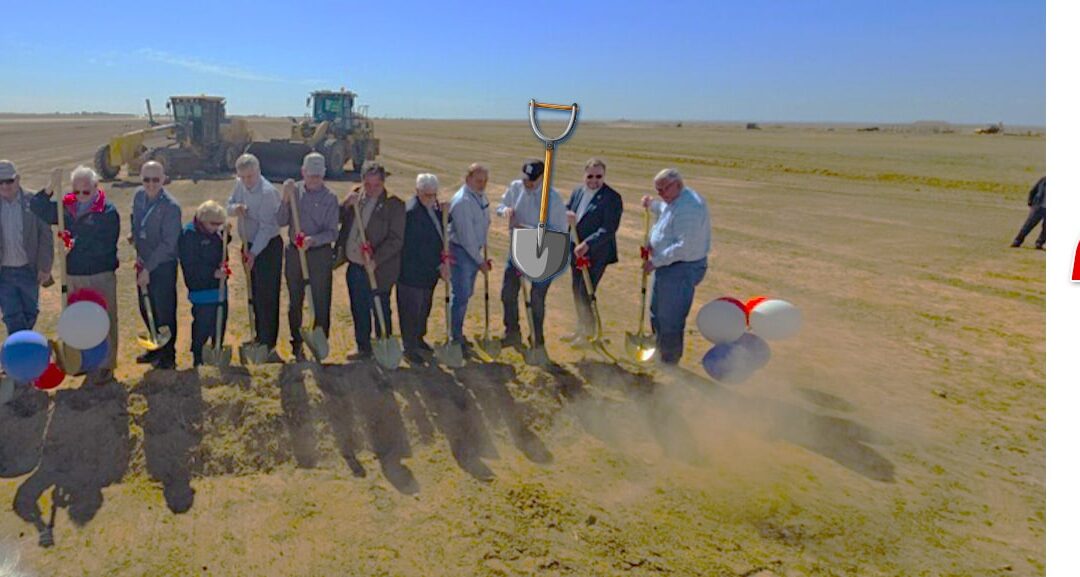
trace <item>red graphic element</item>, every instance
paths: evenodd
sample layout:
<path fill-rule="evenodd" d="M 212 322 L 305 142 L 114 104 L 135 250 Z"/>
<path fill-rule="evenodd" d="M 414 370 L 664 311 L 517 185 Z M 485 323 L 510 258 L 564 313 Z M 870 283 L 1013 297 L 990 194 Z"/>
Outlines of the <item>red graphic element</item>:
<path fill-rule="evenodd" d="M 32 383 L 38 390 L 50 390 L 55 388 L 61 384 L 66 375 L 54 362 L 51 362 L 43 373 Z"/>
<path fill-rule="evenodd" d="M 57 232 L 57 237 L 63 242 L 65 250 L 69 251 L 72 249 L 74 240 L 73 236 L 69 230 L 62 230 Z"/>
<path fill-rule="evenodd" d="M 294 245 L 301 249 L 305 248 L 307 239 L 307 235 L 302 232 L 298 232 L 294 239 Z"/>
<path fill-rule="evenodd" d="M 82 288 L 71 293 L 68 297 L 68 305 L 73 304 L 78 302 L 87 301 L 96 303 L 104 309 L 108 310 L 107 302 L 104 296 L 99 292 L 95 290 L 87 288 Z"/>
<path fill-rule="evenodd" d="M 591 266 L 591 259 L 587 256 L 581 256 L 576 258 L 575 265 L 579 270 L 587 268 Z"/>
<path fill-rule="evenodd" d="M 1080 244 L 1078 244 L 1076 252 L 1074 254 L 1074 262 L 1072 276 L 1071 281 L 1080 281 Z"/>
<path fill-rule="evenodd" d="M 746 318 L 747 325 L 749 325 L 749 310 L 747 304 L 734 297 L 721 297 L 716 300 L 726 301 L 734 304 L 740 308 L 744 314 Z"/>
<path fill-rule="evenodd" d="M 745 304 L 745 310 L 747 317 L 747 321 L 749 325 L 750 316 L 754 308 L 763 302 L 770 299 L 769 297 L 763 296 L 756 296 L 747 300 Z"/>
<path fill-rule="evenodd" d="M 651 247 L 647 246 L 640 246 L 640 258 L 643 260 L 649 260 L 651 257 L 652 251 Z"/>

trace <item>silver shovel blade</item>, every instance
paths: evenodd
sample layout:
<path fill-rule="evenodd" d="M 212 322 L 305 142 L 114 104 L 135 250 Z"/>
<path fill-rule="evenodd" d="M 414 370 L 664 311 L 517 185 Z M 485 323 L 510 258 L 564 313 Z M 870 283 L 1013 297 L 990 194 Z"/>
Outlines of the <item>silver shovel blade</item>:
<path fill-rule="evenodd" d="M 257 365 L 266 363 L 269 357 L 269 353 L 268 349 L 264 344 L 258 343 L 247 343 L 240 346 L 240 358 L 241 364 Z"/>
<path fill-rule="evenodd" d="M 399 367 L 403 356 L 403 352 L 401 344 L 396 338 L 391 337 L 374 340 L 372 347 L 374 356 L 377 363 L 385 369 L 392 370 Z"/>
<path fill-rule="evenodd" d="M 465 365 L 464 358 L 461 346 L 457 343 L 453 342 L 449 342 L 443 344 L 437 345 L 435 349 L 435 356 L 439 362 L 448 367 L 453 368 L 460 368 Z"/>
<path fill-rule="evenodd" d="M 233 351 L 231 346 L 224 346 L 220 349 L 213 347 L 209 345 L 205 345 L 203 349 L 203 362 L 206 364 L 223 368 L 229 366 L 232 360 Z"/>
<path fill-rule="evenodd" d="M 317 326 L 310 330 L 302 330 L 301 335 L 302 339 L 309 348 L 317 362 L 324 360 L 329 355 L 329 344 L 326 336 L 321 327 Z"/>
<path fill-rule="evenodd" d="M 571 245 L 569 234 L 545 229 L 541 238 L 539 227 L 535 229 L 516 229 L 512 232 L 511 243 L 511 260 L 516 268 L 533 282 L 543 282 L 553 278 L 563 272 L 569 263 L 570 249 Z"/>

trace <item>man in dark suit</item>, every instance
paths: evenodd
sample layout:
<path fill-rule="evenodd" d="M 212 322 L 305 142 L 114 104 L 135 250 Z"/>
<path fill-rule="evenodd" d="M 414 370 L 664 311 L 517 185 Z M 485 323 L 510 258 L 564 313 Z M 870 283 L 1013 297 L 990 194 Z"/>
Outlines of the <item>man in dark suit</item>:
<path fill-rule="evenodd" d="M 447 208 L 439 205 L 437 198 L 439 183 L 436 175 L 426 173 L 416 176 L 416 195 L 406 203 L 406 212 L 404 242 L 402 257 L 403 266 L 398 281 L 396 293 L 401 332 L 405 356 L 412 364 L 422 363 L 433 350 L 424 340 L 433 299 L 433 294 L 439 278 L 449 283 L 449 262 L 442 257 L 444 244 L 443 240 L 442 211 Z"/>
<path fill-rule="evenodd" d="M 573 248 L 575 265 L 572 270 L 573 292 L 578 315 L 577 331 L 562 339 L 579 344 L 593 335 L 596 329 L 582 273 L 582 266 L 587 264 L 594 291 L 599 283 L 607 266 L 618 261 L 616 234 L 621 221 L 623 206 L 621 195 L 605 183 L 606 166 L 602 160 L 594 158 L 587 161 L 585 166 L 584 183 L 573 191 L 568 206 L 567 216 L 569 224 L 576 227 L 580 243 Z"/>

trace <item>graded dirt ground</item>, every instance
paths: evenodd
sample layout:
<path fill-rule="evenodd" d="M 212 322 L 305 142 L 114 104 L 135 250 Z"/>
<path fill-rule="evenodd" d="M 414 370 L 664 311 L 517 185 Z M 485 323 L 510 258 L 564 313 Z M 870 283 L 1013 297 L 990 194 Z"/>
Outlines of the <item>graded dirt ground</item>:
<path fill-rule="evenodd" d="M 122 365 L 117 386 L 59 391 L 42 447 L 49 398 L 31 393 L 0 409 L 0 453 L 9 469 L 0 483 L 0 551 L 19 556 L 18 568 L 35 575 L 1033 575 L 1045 573 L 1045 254 L 1007 246 L 1026 215 L 1026 191 L 1046 170 L 1043 136 L 858 132 L 852 127 L 689 125 L 585 122 L 558 152 L 555 185 L 566 200 L 590 155 L 606 159 L 609 183 L 623 195 L 627 209 L 618 236 L 621 263 L 610 267 L 599 289 L 600 310 L 615 351 L 636 324 L 642 213 L 638 202 L 660 168 L 675 166 L 708 202 L 714 231 L 707 277 L 698 288 L 693 313 L 713 297 L 767 295 L 792 301 L 804 311 L 804 330 L 792 340 L 773 342 L 771 363 L 742 385 L 723 385 L 707 379 L 699 363 L 710 343 L 690 333 L 681 370 L 654 375 L 609 366 L 556 340 L 575 326 L 567 276 L 549 292 L 547 330 L 551 356 L 560 366 L 548 371 L 525 366 L 519 354 L 507 348 L 496 363 L 454 371 L 403 369 L 389 376 L 344 361 L 354 347 L 343 270 L 335 274 L 329 365 L 190 370 L 188 304 L 180 287 L 180 372 L 148 374 L 133 362 L 138 321 L 130 247 L 122 242 L 119 278 Z M 495 204 L 526 156 L 540 156 L 543 148 L 522 122 L 383 120 L 376 123 L 391 192 L 408 198 L 416 172 L 435 172 L 448 197 L 471 161 L 491 166 L 488 196 Z M 18 163 L 27 189 L 43 187 L 49 169 L 86 163 L 110 135 L 140 126 L 140 119 L 35 119 L 0 120 L 0 155 Z M 37 548 L 37 530 L 11 511 L 18 491 L 47 512 L 52 485 L 62 485 L 70 503 L 57 515 L 55 548 Z M 228 198 L 231 176 L 170 183 L 188 221 L 201 200 Z M 498 295 L 507 247 L 505 221 L 493 218 L 492 331 L 502 333 Z M 237 345 L 248 336 L 241 277 L 232 280 L 228 341 Z M 128 229 L 135 177 L 105 184 Z M 58 291 L 44 290 L 39 330 L 53 332 L 58 309 Z M 466 324 L 471 335 L 483 326 L 480 282 Z M 262 137 L 284 135 L 287 120 L 254 119 Z M 428 340 L 443 339 L 442 308 L 435 306 Z M 183 511 L 188 478 L 195 491 L 193 506 Z M 331 188 L 341 197 L 353 183 L 333 181 Z M 284 313 L 279 350 L 288 352 Z"/>

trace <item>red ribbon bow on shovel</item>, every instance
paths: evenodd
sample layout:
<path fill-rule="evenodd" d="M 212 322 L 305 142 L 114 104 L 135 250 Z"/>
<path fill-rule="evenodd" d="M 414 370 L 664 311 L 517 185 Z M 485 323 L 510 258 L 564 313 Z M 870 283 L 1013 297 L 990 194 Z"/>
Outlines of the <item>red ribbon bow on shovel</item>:
<path fill-rule="evenodd" d="M 294 243 L 296 247 L 302 249 L 306 247 L 307 235 L 302 232 L 298 232 L 294 239 Z"/>
<path fill-rule="evenodd" d="M 231 278 L 232 274 L 232 272 L 231 268 L 227 262 L 223 262 L 220 268 L 224 271 L 226 278 Z"/>
<path fill-rule="evenodd" d="M 651 247 L 647 246 L 640 246 L 640 258 L 643 260 L 649 260 L 651 257 L 652 251 Z"/>
<path fill-rule="evenodd" d="M 445 264 L 455 264 L 456 260 L 453 256 L 449 251 L 442 251 L 440 254 L 440 263 Z"/>
<path fill-rule="evenodd" d="M 58 238 L 63 242 L 65 249 L 69 251 L 72 249 L 74 240 L 73 236 L 69 230 L 62 230 L 57 232 Z"/>
<path fill-rule="evenodd" d="M 370 242 L 365 242 L 360 247 L 362 252 L 372 258 L 374 254 L 374 249 Z"/>
<path fill-rule="evenodd" d="M 591 261 L 590 257 L 586 255 L 577 257 L 575 263 L 575 267 L 580 270 L 587 268 L 591 266 Z"/>

